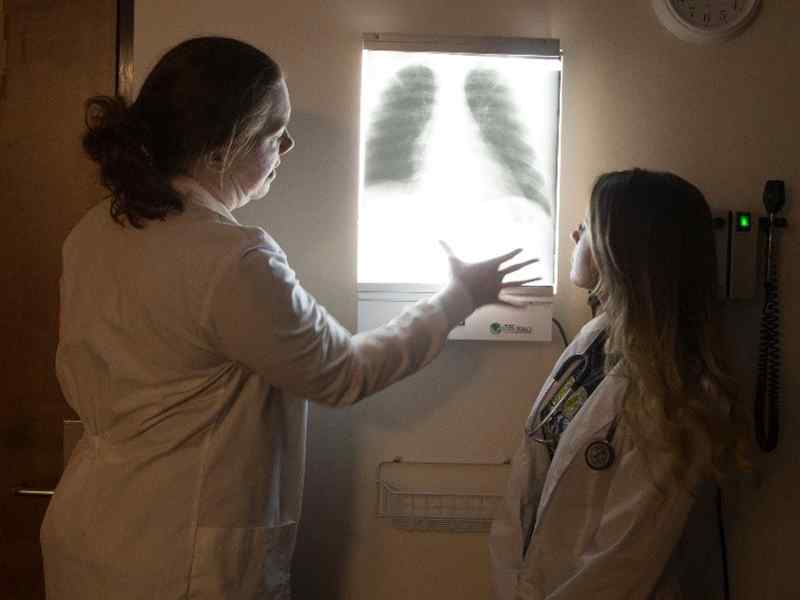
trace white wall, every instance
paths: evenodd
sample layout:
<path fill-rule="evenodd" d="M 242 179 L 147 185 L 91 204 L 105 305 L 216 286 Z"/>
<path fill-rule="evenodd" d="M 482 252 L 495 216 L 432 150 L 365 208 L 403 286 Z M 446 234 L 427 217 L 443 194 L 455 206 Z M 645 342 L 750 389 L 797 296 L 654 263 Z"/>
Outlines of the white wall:
<path fill-rule="evenodd" d="M 242 210 L 242 221 L 263 225 L 284 246 L 303 283 L 348 327 L 356 324 L 355 276 L 359 50 L 363 31 L 463 35 L 559 37 L 565 50 L 565 97 L 560 244 L 568 251 L 571 227 L 582 218 L 593 178 L 604 170 L 640 166 L 673 170 L 701 186 L 713 206 L 758 209 L 764 180 L 783 177 L 792 190 L 800 185 L 795 146 L 800 89 L 790 69 L 800 57 L 794 22 L 800 18 L 800 3 L 766 2 L 758 21 L 740 37 L 721 46 L 699 47 L 680 42 L 659 26 L 647 0 L 601 3 L 591 0 L 441 0 L 437 2 L 418 0 L 297 0 L 281 4 L 251 0 L 163 2 L 136 0 L 135 59 L 138 83 L 164 50 L 189 36 L 212 33 L 235 36 L 257 45 L 275 57 L 286 70 L 294 108 L 292 130 L 297 142 L 267 200 Z M 532 397 L 561 349 L 556 341 L 551 344 L 450 343 L 438 360 L 425 371 L 348 411 L 312 410 L 306 497 L 295 570 L 297 598 L 486 598 L 487 582 L 485 539 L 479 535 L 415 534 L 396 531 L 375 518 L 375 471 L 379 462 L 401 455 L 408 460 L 487 461 L 503 459 L 512 453 Z M 764 463 L 764 483 L 759 493 L 745 492 L 731 536 L 737 598 L 782 598 L 793 585 L 788 548 L 800 533 L 790 508 L 798 503 L 798 485 L 791 476 L 799 450 L 791 436 L 798 411 L 790 402 L 785 409 L 786 438 L 781 448 Z M 786 398 L 796 395 L 799 381 L 791 366 L 798 356 L 797 315 L 789 301 L 799 290 L 788 260 L 797 254 L 797 236 L 790 232 L 784 238 L 781 276 L 785 302 Z M 745 392 L 750 390 L 757 309 L 745 306 L 730 309 L 731 333 Z M 571 337 L 588 316 L 584 294 L 562 284 L 555 310 Z M 568 272 L 568 252 L 562 251 L 559 262 L 561 282 Z"/>

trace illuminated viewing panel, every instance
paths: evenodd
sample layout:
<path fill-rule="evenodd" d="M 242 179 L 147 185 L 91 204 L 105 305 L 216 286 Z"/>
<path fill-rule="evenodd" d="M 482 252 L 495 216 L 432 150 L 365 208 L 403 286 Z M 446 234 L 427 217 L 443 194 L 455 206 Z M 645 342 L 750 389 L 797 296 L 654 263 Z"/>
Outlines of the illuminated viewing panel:
<path fill-rule="evenodd" d="M 437 242 L 444 239 L 462 259 L 472 261 L 483 259 L 520 247 L 525 249 L 520 258 L 538 257 L 541 262 L 515 274 L 514 278 L 542 277 L 535 285 L 554 286 L 555 240 L 561 71 L 561 57 L 364 49 L 362 59 L 358 284 L 381 284 L 388 288 L 412 284 L 440 284 L 448 280 L 447 260 Z"/>

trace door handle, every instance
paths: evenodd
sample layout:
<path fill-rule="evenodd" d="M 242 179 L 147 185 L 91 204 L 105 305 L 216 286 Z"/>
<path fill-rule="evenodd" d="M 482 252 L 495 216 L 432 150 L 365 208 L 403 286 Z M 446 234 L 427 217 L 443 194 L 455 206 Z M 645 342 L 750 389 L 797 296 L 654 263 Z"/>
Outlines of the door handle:
<path fill-rule="evenodd" d="M 48 497 L 53 496 L 55 492 L 52 490 L 32 489 L 22 488 L 14 488 L 13 491 L 14 495 L 21 496 Z"/>

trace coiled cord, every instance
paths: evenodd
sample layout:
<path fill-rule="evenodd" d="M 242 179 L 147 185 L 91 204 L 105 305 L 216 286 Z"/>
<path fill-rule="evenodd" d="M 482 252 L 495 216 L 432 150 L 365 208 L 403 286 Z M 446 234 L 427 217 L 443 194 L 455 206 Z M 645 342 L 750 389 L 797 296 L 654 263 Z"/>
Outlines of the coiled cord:
<path fill-rule="evenodd" d="M 780 344 L 780 314 L 779 295 L 774 241 L 773 237 L 775 229 L 774 218 L 771 214 L 767 239 L 767 255 L 766 275 L 764 284 L 765 294 L 765 303 L 762 313 L 754 417 L 756 438 L 759 445 L 765 452 L 770 452 L 777 446 L 779 434 L 780 382 L 781 359 Z"/>

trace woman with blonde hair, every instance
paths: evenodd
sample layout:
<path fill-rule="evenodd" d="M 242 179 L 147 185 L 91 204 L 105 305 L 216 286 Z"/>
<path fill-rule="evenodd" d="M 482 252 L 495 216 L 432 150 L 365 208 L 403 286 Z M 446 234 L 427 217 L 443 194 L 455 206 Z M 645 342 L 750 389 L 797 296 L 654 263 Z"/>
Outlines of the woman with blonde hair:
<path fill-rule="evenodd" d="M 746 463 L 747 446 L 730 380 L 723 369 L 718 331 L 718 306 L 715 298 L 716 262 L 710 210 L 700 190 L 673 174 L 634 170 L 604 174 L 593 185 L 587 221 L 576 230 L 570 277 L 575 285 L 588 289 L 599 302 L 601 313 L 586 325 L 561 356 L 533 406 L 512 466 L 507 496 L 491 529 L 490 544 L 494 593 L 497 599 L 620 600 L 692 598 L 720 599 L 726 586 L 717 520 L 716 483 L 733 465 Z"/>

